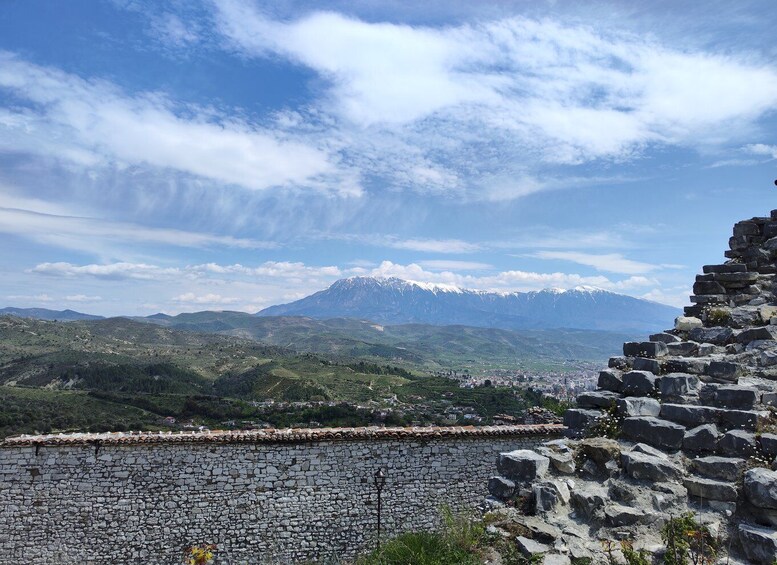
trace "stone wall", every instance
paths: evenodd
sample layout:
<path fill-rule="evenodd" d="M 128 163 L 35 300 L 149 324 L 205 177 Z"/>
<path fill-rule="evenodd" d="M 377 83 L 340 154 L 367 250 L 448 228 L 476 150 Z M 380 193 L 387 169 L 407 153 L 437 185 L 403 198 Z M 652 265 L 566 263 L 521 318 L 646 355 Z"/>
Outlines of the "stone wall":
<path fill-rule="evenodd" d="M 383 495 L 383 532 L 389 536 L 405 530 L 434 527 L 439 518 L 439 507 L 446 503 L 457 509 L 475 506 L 486 495 L 486 482 L 499 451 L 531 447 L 560 433 L 560 426 L 505 426 L 484 428 L 367 429 L 194 434 L 103 434 L 12 438 L 0 444 L 0 563 L 168 563 L 181 563 L 181 549 L 191 544 L 217 543 L 218 563 L 260 563 L 274 558 L 292 562 L 324 558 L 330 555 L 349 556 L 374 544 L 376 507 L 372 475 L 380 466 L 388 476 Z"/>

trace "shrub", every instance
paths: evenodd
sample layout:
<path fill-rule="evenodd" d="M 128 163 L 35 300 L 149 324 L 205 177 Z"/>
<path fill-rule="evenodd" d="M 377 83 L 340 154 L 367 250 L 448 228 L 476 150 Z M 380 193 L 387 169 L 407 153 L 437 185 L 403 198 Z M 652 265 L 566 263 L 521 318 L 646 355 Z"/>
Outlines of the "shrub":
<path fill-rule="evenodd" d="M 718 540 L 713 537 L 706 526 L 698 524 L 690 512 L 678 517 L 671 518 L 662 529 L 661 534 L 663 540 L 667 545 L 664 560 L 665 565 L 687 565 L 691 563 L 695 565 L 710 565 L 716 562 L 718 547 Z"/>

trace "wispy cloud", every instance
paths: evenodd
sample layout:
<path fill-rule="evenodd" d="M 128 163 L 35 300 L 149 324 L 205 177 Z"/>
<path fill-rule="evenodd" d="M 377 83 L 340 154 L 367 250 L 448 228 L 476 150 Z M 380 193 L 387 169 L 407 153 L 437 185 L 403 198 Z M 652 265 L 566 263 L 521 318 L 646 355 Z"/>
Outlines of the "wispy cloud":
<path fill-rule="evenodd" d="M 631 260 L 618 253 L 602 254 L 596 254 L 568 251 L 541 251 L 530 255 L 537 258 L 551 260 L 560 260 L 572 262 L 582 265 L 593 267 L 597 270 L 613 273 L 637 275 L 644 274 L 667 268 L 683 268 L 679 265 L 664 264 L 658 265 Z"/>
<path fill-rule="evenodd" d="M 417 263 L 425 268 L 435 270 L 486 270 L 493 269 L 492 265 L 486 263 L 469 261 L 449 260 L 422 260 Z"/>
<path fill-rule="evenodd" d="M 4 109 L 0 114 L 0 148 L 52 155 L 84 166 L 111 165 L 120 169 L 129 165 L 169 169 L 248 189 L 261 190 L 276 187 L 300 186 L 358 194 L 360 189 L 340 175 L 327 150 L 288 137 L 277 131 L 264 128 L 214 110 L 174 101 L 159 93 L 128 94 L 106 81 L 86 79 L 51 68 L 34 65 L 8 52 L 0 52 L 0 89 L 12 93 L 28 105 L 22 108 Z"/>

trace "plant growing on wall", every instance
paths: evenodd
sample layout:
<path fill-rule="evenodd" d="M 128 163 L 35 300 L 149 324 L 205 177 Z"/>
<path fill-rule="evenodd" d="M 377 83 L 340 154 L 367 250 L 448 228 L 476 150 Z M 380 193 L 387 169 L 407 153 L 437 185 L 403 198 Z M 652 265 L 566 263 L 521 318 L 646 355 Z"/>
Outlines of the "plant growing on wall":
<path fill-rule="evenodd" d="M 184 549 L 184 563 L 187 565 L 208 565 L 213 560 L 217 546 L 214 544 L 204 544 L 202 545 L 193 545 Z"/>

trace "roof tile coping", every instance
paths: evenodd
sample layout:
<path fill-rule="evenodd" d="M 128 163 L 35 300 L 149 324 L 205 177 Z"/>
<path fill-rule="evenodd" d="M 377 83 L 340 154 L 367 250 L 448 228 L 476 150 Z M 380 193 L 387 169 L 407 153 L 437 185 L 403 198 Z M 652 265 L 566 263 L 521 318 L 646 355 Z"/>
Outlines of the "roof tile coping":
<path fill-rule="evenodd" d="M 461 438 L 469 438 L 560 435 L 565 427 L 559 424 L 540 424 L 535 425 L 477 426 L 423 427 L 367 427 L 345 428 L 301 428 L 246 430 L 240 431 L 222 430 L 183 432 L 121 432 L 24 435 L 6 438 L 0 442 L 0 448 L 39 446 L 85 445 L 120 445 L 143 444 L 194 443 L 296 443 L 322 441 Z"/>

